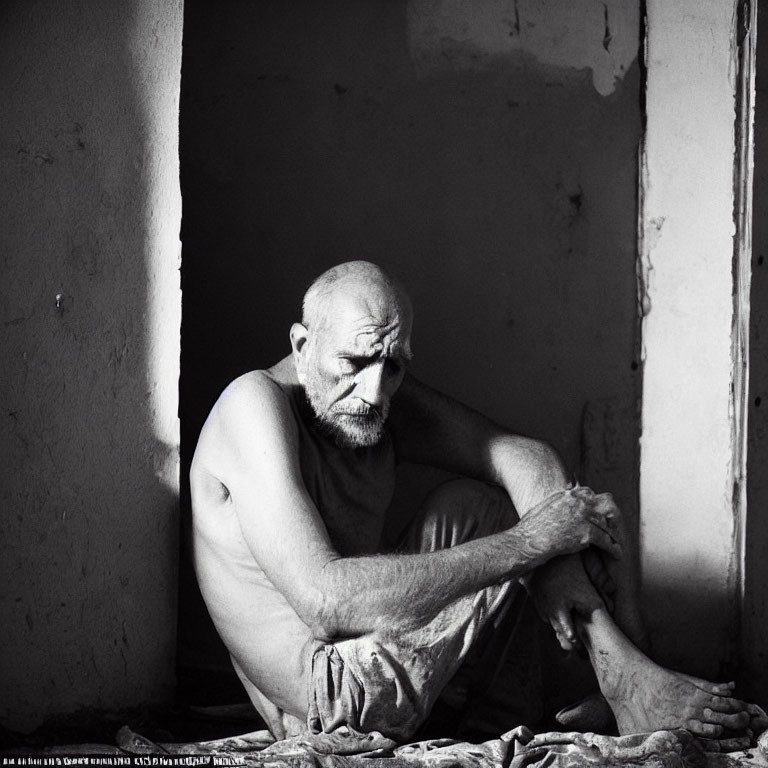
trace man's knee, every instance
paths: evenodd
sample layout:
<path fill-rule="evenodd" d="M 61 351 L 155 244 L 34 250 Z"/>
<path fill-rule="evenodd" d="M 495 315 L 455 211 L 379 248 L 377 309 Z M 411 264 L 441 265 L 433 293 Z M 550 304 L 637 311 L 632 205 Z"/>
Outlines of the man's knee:
<path fill-rule="evenodd" d="M 442 483 L 429 494 L 421 508 L 417 525 L 421 540 L 420 551 L 431 551 L 448 548 L 467 541 L 489 535 L 510 528 L 518 522 L 519 518 L 509 496 L 503 488 L 467 478 L 459 478 Z"/>
<path fill-rule="evenodd" d="M 401 742 L 409 740 L 425 716 L 421 709 L 430 696 L 422 686 L 415 685 L 398 654 L 371 637 L 344 640 L 322 646 L 314 654 L 308 719 L 313 732 L 331 732 L 344 725 L 362 733 L 377 731 L 387 737 Z M 409 658 L 415 655 L 410 651 Z"/>

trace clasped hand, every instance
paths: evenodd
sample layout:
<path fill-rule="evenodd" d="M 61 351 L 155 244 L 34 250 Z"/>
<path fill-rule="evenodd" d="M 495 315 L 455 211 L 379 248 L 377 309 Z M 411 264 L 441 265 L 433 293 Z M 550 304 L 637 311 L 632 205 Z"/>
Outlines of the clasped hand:
<path fill-rule="evenodd" d="M 602 561 L 603 551 L 613 558 L 621 557 L 623 533 L 619 510 L 610 494 L 596 494 L 586 487 L 577 487 L 551 495 L 526 514 L 521 523 L 530 528 L 533 537 L 529 543 L 536 548 L 542 547 L 551 558 L 526 578 L 525 583 L 532 595 L 538 612 L 543 620 L 551 624 L 562 648 L 568 651 L 580 645 L 573 614 L 588 615 L 594 609 L 606 605 L 612 610 L 612 594 L 615 586 Z"/>
<path fill-rule="evenodd" d="M 525 514 L 518 525 L 526 538 L 527 547 L 545 561 L 555 556 L 576 553 L 593 545 L 615 558 L 621 557 L 622 550 L 618 524 L 619 510 L 609 493 L 597 494 L 587 487 L 578 486 L 552 494 Z"/>

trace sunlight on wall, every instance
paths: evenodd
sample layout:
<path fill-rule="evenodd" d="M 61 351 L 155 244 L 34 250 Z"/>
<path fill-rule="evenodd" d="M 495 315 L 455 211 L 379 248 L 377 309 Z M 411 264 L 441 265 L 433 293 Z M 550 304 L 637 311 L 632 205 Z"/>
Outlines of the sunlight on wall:
<path fill-rule="evenodd" d="M 0 28 L 0 95 L 5 111 L 0 126 L 0 151 L 8 179 L 0 189 L 0 251 L 3 255 L 3 279 L 0 283 L 0 354 L 4 370 L 0 382 L 0 454 L 5 458 L 0 492 L 0 680 L 0 722 L 9 729 L 29 731 L 49 720 L 87 709 L 110 711 L 169 700 L 173 694 L 178 561 L 178 423 L 176 417 L 179 321 L 177 121 L 181 55 L 182 3 L 163 0 L 128 0 L 122 2 L 31 0 L 6 8 Z"/>
<path fill-rule="evenodd" d="M 711 666 L 723 657 L 732 626 L 736 565 L 734 546 L 732 407 L 731 403 L 734 227 L 733 212 L 735 81 L 734 3 L 688 0 L 671 4 L 662 0 L 648 1 L 647 85 L 647 130 L 642 169 L 641 305 L 644 316 L 642 330 L 644 361 L 641 456 L 641 539 L 644 587 L 653 610 L 648 612 L 657 646 L 670 663 Z"/>
<path fill-rule="evenodd" d="M 153 1 L 144 0 L 158 54 L 143 89 L 152 99 L 141 99 L 145 129 L 152 138 L 153 151 L 149 160 L 146 233 L 147 305 L 146 344 L 148 396 L 153 428 L 160 445 L 154 456 L 156 476 L 175 494 L 179 489 L 179 455 L 178 385 L 179 375 L 181 310 L 180 268 L 181 264 L 181 245 L 179 238 L 181 215 L 181 197 L 179 179 L 178 121 L 180 86 L 180 63 L 175 53 L 181 49 L 180 3 L 176 14 L 152 14 Z M 150 27 L 149 22 L 137 26 L 132 47 L 135 67 L 146 67 L 143 40 Z"/>

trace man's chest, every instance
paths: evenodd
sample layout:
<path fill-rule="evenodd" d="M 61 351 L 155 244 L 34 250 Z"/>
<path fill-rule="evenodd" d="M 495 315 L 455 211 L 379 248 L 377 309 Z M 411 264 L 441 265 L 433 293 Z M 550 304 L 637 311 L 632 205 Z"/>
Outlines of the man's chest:
<path fill-rule="evenodd" d="M 384 449 L 361 458 L 353 452 L 327 455 L 319 451 L 315 445 L 302 452 L 302 475 L 307 489 L 322 517 L 335 548 L 344 556 L 375 553 L 380 543 L 386 515 L 394 490 L 394 458 L 391 451 Z"/>

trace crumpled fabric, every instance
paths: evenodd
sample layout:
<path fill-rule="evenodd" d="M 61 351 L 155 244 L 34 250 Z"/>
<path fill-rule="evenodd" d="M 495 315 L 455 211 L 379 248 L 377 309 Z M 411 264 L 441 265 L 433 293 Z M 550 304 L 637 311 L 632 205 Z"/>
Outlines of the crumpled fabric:
<path fill-rule="evenodd" d="M 611 766 L 642 766 L 646 768 L 683 768 L 689 766 L 693 768 L 724 768 L 741 765 L 768 766 L 768 757 L 758 749 L 750 752 L 727 752 L 722 750 L 730 745 L 714 741 L 699 739 L 683 728 L 617 737 L 599 735 L 591 733 L 569 733 L 555 732 L 539 734 L 520 748 L 510 764 L 510 768 L 601 768 Z"/>
<path fill-rule="evenodd" d="M 734 742 L 699 739 L 684 729 L 667 730 L 617 737 L 585 733 L 548 732 L 535 735 L 523 725 L 497 738 L 478 745 L 446 738 L 397 746 L 380 734 L 362 734 L 344 727 L 331 734 L 309 734 L 274 742 L 267 730 L 216 741 L 181 744 L 155 744 L 124 727 L 118 735 L 118 746 L 130 754 L 212 754 L 229 756 L 235 764 L 273 768 L 606 768 L 613 766 L 647 768 L 768 768 L 768 731 L 758 739 L 757 746 L 745 750 L 729 751 Z"/>

